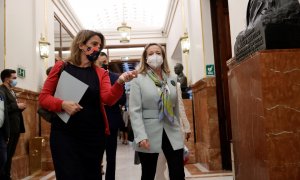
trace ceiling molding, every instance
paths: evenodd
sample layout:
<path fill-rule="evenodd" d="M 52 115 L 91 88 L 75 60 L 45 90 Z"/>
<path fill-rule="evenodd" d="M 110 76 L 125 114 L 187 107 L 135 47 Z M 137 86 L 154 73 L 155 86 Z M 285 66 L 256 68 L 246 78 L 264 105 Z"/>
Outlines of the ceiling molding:
<path fill-rule="evenodd" d="M 162 34 L 163 32 L 164 36 L 168 37 L 171 27 L 173 23 L 174 18 L 176 10 L 177 9 L 179 0 L 171 0 L 170 2 L 170 6 L 167 16 L 166 20 L 163 30 Z"/>
<path fill-rule="evenodd" d="M 108 62 L 110 63 L 136 63 L 140 62 L 140 58 L 136 58 L 134 59 L 125 60 L 117 59 L 113 59 Z"/>
<path fill-rule="evenodd" d="M 73 11 L 69 4 L 64 0 L 52 0 L 52 1 L 56 8 L 60 11 L 61 15 L 65 16 L 64 17 L 64 20 L 66 20 L 70 26 L 74 29 L 74 31 L 78 32 L 83 29 L 83 27 L 76 15 Z"/>
<path fill-rule="evenodd" d="M 119 44 L 121 45 L 106 45 L 105 48 L 110 49 L 125 48 L 133 48 L 140 47 L 144 47 L 147 45 L 145 44 L 130 44 L 126 45 L 128 44 L 125 45 L 121 44 L 123 45 Z"/>
<path fill-rule="evenodd" d="M 159 30 L 155 30 L 157 31 L 131 31 L 131 37 L 136 36 L 144 36 L 142 37 L 147 36 L 162 37 L 163 37 L 162 34 L 163 33 Z M 105 34 L 103 35 L 112 36 L 120 36 L 120 33 L 116 31 L 101 31 L 101 33 Z"/>
<path fill-rule="evenodd" d="M 165 38 L 162 34 L 162 33 L 158 31 L 156 32 L 136 32 L 136 31 L 131 33 L 130 38 L 131 40 L 136 39 L 155 39 L 153 38 L 165 39 Z M 108 32 L 102 34 L 106 37 L 107 40 L 119 40 L 120 38 L 120 34 L 117 32 L 113 32 L 107 33 Z"/>

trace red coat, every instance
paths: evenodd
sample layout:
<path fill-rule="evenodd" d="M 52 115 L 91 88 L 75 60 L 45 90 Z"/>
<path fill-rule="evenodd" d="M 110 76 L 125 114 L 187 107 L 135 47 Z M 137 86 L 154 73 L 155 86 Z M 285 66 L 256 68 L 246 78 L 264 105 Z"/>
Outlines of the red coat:
<path fill-rule="evenodd" d="M 109 132 L 109 126 L 108 121 L 104 107 L 104 104 L 110 106 L 114 104 L 119 100 L 122 95 L 124 90 L 123 85 L 120 84 L 116 82 L 112 87 L 110 81 L 110 80 L 108 72 L 103 69 L 96 66 L 93 66 L 94 70 L 95 69 L 99 79 L 100 92 L 100 98 L 101 104 L 100 109 L 103 115 L 103 117 L 105 125 L 105 132 L 108 136 Z M 53 95 L 55 92 L 58 81 L 58 74 L 61 68 L 64 63 L 63 61 L 58 61 L 54 66 L 51 71 L 46 80 L 39 96 L 39 102 L 40 106 L 51 111 L 55 112 L 59 112 L 63 111 L 61 107 L 62 107 L 62 104 L 63 100 L 55 97 Z"/>

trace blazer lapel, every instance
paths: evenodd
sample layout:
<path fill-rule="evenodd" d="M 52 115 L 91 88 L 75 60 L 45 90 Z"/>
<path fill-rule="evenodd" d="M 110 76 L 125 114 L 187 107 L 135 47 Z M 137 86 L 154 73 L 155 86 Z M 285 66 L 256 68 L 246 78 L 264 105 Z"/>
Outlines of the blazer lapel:
<path fill-rule="evenodd" d="M 160 98 L 159 93 L 159 89 L 148 75 L 146 75 L 145 78 L 146 78 L 144 83 L 142 84 L 145 84 L 147 89 L 149 88 L 150 89 L 154 92 L 155 92 L 156 95 L 154 97 L 155 101 L 156 101 L 158 102 Z"/>

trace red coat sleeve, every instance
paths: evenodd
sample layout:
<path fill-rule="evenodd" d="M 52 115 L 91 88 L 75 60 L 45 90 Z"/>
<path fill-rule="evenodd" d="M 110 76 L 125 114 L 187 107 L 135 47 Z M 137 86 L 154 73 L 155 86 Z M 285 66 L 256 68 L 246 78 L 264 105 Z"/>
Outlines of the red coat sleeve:
<path fill-rule="evenodd" d="M 100 81 L 100 92 L 101 102 L 106 105 L 112 106 L 113 105 L 120 99 L 122 95 L 124 90 L 123 85 L 116 82 L 115 82 L 113 86 L 111 86 L 110 78 L 109 77 L 109 73 L 103 69 L 98 67 L 94 67 L 96 68 L 96 71 Z"/>
<path fill-rule="evenodd" d="M 59 75 L 58 75 L 64 63 L 63 61 L 58 61 L 54 66 L 51 71 L 46 80 L 39 96 L 39 102 L 40 106 L 50 111 L 57 112 L 59 112 L 63 110 L 61 108 L 63 100 L 62 99 L 56 98 L 53 96 L 55 92 L 59 77 Z"/>

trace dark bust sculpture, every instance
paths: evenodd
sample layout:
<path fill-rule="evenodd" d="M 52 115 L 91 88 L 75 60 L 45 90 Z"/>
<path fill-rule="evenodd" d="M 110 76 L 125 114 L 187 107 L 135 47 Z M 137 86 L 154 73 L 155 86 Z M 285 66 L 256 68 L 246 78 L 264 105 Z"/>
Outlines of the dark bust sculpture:
<path fill-rule="evenodd" d="M 187 90 L 188 88 L 187 83 L 187 79 L 183 72 L 183 65 L 181 63 L 177 63 L 174 68 L 175 74 L 177 74 L 177 82 L 179 82 L 181 86 L 182 96 L 183 99 L 187 99 L 188 97 Z"/>
<path fill-rule="evenodd" d="M 247 10 L 247 28 L 238 35 L 235 45 L 234 49 L 236 58 L 239 61 L 243 59 L 249 55 L 259 50 L 268 49 L 279 49 L 296 48 L 300 48 L 300 5 L 298 0 L 249 0 Z"/>

